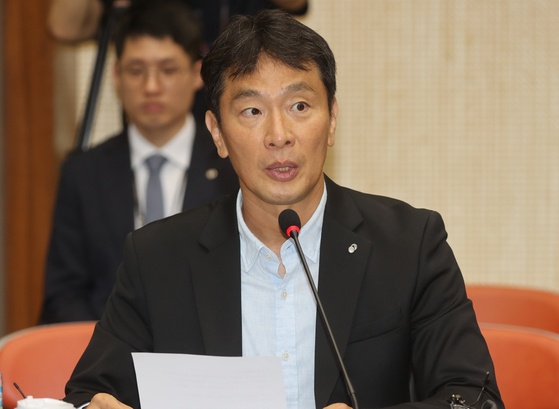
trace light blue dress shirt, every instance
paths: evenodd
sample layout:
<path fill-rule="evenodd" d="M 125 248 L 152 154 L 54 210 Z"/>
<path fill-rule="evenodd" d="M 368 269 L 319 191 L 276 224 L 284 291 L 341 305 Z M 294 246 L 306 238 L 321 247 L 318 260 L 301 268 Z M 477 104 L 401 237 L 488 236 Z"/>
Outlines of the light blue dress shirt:
<path fill-rule="evenodd" d="M 237 201 L 237 214 L 240 237 L 241 266 L 242 328 L 243 356 L 277 356 L 281 358 L 288 409 L 315 409 L 314 386 L 315 333 L 316 327 L 316 303 L 294 244 L 290 238 L 281 246 L 280 254 L 287 273 L 282 278 L 278 273 L 280 262 L 276 255 L 261 242 L 247 227 L 242 216 L 242 195 L 239 190 Z M 326 197 L 326 186 L 320 202 L 312 217 L 301 229 L 299 239 L 315 284 L 318 289 L 318 281 L 321 237 Z"/>

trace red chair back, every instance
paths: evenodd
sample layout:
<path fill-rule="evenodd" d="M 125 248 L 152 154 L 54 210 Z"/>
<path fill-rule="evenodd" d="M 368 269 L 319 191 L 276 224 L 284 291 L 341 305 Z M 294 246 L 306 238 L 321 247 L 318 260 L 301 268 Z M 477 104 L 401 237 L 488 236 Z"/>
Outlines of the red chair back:
<path fill-rule="evenodd" d="M 25 394 L 38 398 L 50 398 L 61 399 L 65 396 L 64 388 L 77 362 L 88 344 L 94 329 L 95 322 L 82 322 L 80 323 L 57 324 L 33 327 L 3 337 L 0 341 L 0 369 L 3 379 L 3 388 L 4 408 L 13 409 L 22 397 L 12 383 L 17 383 Z"/>
<path fill-rule="evenodd" d="M 497 382 L 506 409 L 525 409 L 529 408 L 548 409 L 559 409 L 559 335 L 554 333 L 537 329 L 495 324 L 481 324 L 480 325 L 482 333 L 486 340 L 494 363 Z"/>
<path fill-rule="evenodd" d="M 472 301 L 478 322 L 514 325 L 541 329 L 552 332 L 559 333 L 559 294 L 537 290 L 511 287 L 489 286 L 478 286 L 468 285 L 466 288 L 468 296 Z"/>

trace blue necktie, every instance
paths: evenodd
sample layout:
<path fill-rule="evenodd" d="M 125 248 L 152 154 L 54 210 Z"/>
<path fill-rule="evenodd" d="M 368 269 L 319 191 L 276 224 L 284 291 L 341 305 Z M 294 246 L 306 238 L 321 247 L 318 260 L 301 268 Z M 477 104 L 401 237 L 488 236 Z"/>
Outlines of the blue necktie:
<path fill-rule="evenodd" d="M 163 195 L 160 177 L 160 171 L 163 165 L 166 161 L 166 158 L 158 154 L 157 154 L 145 159 L 150 172 L 146 193 L 146 207 L 145 224 L 146 224 L 164 217 Z"/>

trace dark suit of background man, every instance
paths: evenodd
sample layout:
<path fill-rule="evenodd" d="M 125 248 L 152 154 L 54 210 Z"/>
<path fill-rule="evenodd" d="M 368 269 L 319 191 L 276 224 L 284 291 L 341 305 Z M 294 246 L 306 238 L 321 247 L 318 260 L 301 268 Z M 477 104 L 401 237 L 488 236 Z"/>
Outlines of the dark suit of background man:
<path fill-rule="evenodd" d="M 63 165 L 46 268 L 45 297 L 42 321 L 46 323 L 100 319 L 115 281 L 115 272 L 122 259 L 123 245 L 126 234 L 145 223 L 146 201 L 148 194 L 149 171 L 145 160 L 154 154 L 161 154 L 165 159 L 159 174 L 162 185 L 164 217 L 207 203 L 239 189 L 238 179 L 229 160 L 220 158 L 205 124 L 196 122 L 191 112 L 194 95 L 201 88 L 200 65 L 201 28 L 195 16 L 181 3 L 131 7 L 120 20 L 115 33 L 115 42 L 118 59 L 114 68 L 114 81 L 129 123 L 121 133 L 84 154 L 70 157 Z"/>
<path fill-rule="evenodd" d="M 266 10 L 255 17 L 239 17 L 230 23 L 203 61 L 202 71 L 210 109 L 205 118 L 221 157 L 229 157 L 240 179 L 240 192 L 213 203 L 148 225 L 127 236 L 124 263 L 119 267 L 117 283 L 91 341 L 67 385 L 67 400 L 77 405 L 92 401 L 88 409 L 139 407 L 131 352 L 138 351 L 236 356 L 272 355 L 281 358 L 288 409 L 347 408 L 350 400 L 292 241 L 287 239 L 278 224 L 278 215 L 286 208 L 294 209 L 302 219 L 301 243 L 362 408 L 449 408 L 448 398 L 457 393 L 473 404 L 489 370 L 492 377 L 481 401 L 492 399 L 502 408 L 492 362 L 465 291 L 462 276 L 448 244 L 442 219 L 436 212 L 414 208 L 398 200 L 365 194 L 339 186 L 322 174 L 328 147 L 333 146 L 338 111 L 334 56 L 322 37 L 284 13 Z"/>

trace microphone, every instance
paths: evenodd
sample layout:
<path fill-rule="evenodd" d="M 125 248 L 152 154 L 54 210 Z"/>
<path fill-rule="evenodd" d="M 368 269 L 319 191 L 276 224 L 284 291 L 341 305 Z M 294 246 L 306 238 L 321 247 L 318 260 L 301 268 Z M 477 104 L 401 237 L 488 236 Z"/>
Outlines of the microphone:
<path fill-rule="evenodd" d="M 288 236 L 292 238 L 295 244 L 310 286 L 317 304 L 318 310 L 327 331 L 328 337 L 333 347 L 337 361 L 339 365 L 352 403 L 353 409 L 359 409 L 356 394 L 347 372 L 331 329 L 320 299 L 319 295 L 313 280 L 298 238 L 301 226 L 300 218 L 294 210 L 290 209 L 285 209 L 280 214 L 278 219 L 281 230 Z"/>

